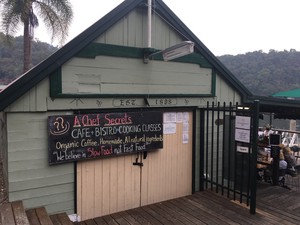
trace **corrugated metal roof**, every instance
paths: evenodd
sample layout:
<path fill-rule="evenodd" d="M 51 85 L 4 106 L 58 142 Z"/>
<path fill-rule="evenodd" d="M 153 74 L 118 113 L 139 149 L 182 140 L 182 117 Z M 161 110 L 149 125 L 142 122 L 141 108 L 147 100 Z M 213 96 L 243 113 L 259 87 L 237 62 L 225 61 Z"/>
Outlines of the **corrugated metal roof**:
<path fill-rule="evenodd" d="M 300 88 L 298 89 L 294 89 L 292 90 L 279 92 L 272 95 L 272 96 L 277 97 L 295 98 L 300 98 Z"/>

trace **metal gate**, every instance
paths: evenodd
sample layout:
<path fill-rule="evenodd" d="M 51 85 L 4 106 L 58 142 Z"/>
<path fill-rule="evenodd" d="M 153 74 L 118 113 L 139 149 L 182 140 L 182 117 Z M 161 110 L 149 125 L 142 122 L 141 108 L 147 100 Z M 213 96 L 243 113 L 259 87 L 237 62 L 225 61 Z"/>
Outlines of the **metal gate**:
<path fill-rule="evenodd" d="M 206 108 L 200 110 L 200 174 L 202 174 L 200 181 L 200 190 L 209 189 L 245 204 L 250 205 L 250 212 L 254 215 L 256 206 L 256 168 L 257 146 L 257 137 L 259 113 L 259 102 L 255 101 L 252 105 L 242 106 L 237 104 L 233 105 L 232 103 L 227 104 L 213 103 L 211 105 L 208 103 Z"/>

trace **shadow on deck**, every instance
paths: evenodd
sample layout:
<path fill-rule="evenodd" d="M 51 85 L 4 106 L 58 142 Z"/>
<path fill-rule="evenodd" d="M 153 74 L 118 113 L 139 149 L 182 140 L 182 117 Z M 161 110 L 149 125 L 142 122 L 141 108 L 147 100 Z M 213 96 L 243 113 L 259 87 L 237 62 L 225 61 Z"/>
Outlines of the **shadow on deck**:
<path fill-rule="evenodd" d="M 255 215 L 251 215 L 248 207 L 208 190 L 203 192 L 199 192 L 193 195 L 163 202 L 105 216 L 81 222 L 73 223 L 78 225 L 121 224 L 190 224 L 271 224 L 300 224 L 300 190 L 291 190 L 277 186 L 272 186 L 268 184 L 259 184 L 257 192 L 257 209 Z"/>

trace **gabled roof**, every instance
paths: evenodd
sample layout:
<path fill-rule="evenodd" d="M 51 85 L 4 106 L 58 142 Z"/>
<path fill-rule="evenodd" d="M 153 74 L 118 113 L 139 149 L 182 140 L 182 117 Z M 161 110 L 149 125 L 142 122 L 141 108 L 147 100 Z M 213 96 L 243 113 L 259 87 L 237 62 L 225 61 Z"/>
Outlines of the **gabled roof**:
<path fill-rule="evenodd" d="M 293 90 L 279 92 L 272 95 L 272 96 L 277 97 L 293 98 L 300 98 L 300 89 L 291 89 Z"/>
<path fill-rule="evenodd" d="M 24 94 L 33 87 L 52 73 L 97 38 L 134 9 L 138 7 L 147 7 L 147 0 L 126 0 L 90 27 L 83 32 L 60 49 L 45 60 L 24 74 L 13 82 L 5 89 L 0 93 L 0 111 L 4 110 L 9 105 Z M 226 80 L 229 84 L 232 87 L 244 97 L 252 94 L 240 81 L 238 81 L 235 77 L 208 49 L 170 9 L 162 0 L 155 0 L 155 12 L 165 19 L 167 23 L 174 27 L 186 38 L 195 43 L 195 52 L 202 54 L 224 80 Z"/>
<path fill-rule="evenodd" d="M 249 97 L 245 99 L 244 103 L 245 105 L 249 104 L 251 106 L 254 102 L 255 101 L 259 101 L 259 111 L 262 113 L 270 113 L 274 114 L 274 118 L 283 119 L 300 119 L 300 101 L 296 99 L 288 99 L 276 97 L 268 96 L 249 96 Z"/>

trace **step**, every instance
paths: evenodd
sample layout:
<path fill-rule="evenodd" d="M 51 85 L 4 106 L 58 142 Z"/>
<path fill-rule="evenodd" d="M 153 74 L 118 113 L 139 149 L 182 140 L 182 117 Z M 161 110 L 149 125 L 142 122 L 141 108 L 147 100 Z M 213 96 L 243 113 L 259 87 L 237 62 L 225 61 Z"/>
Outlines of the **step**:
<path fill-rule="evenodd" d="M 71 221 L 67 214 L 65 213 L 57 213 L 59 214 L 50 215 L 50 218 L 53 223 L 53 225 L 73 225 L 73 221 L 72 223 Z"/>
<path fill-rule="evenodd" d="M 30 224 L 31 225 L 73 225 L 73 224 L 66 213 L 61 213 L 50 215 L 49 216 L 45 208 L 46 207 L 40 207 L 38 208 L 37 208 L 26 210 L 26 213 L 28 217 Z"/>
<path fill-rule="evenodd" d="M 45 208 L 46 207 L 38 207 L 40 208 L 35 208 L 26 210 L 26 212 L 28 219 L 30 223 L 30 225 L 54 225 L 51 220 Z"/>
<path fill-rule="evenodd" d="M 30 209 L 25 210 L 22 201 L 15 201 L 10 203 L 3 203 L 0 207 L 0 225 L 73 225 L 73 224 L 66 213 L 60 213 L 52 215 L 48 215 L 47 211 L 46 211 L 45 207 L 41 207 Z"/>
<path fill-rule="evenodd" d="M 2 225 L 30 225 L 26 214 L 25 211 L 22 201 L 16 201 L 9 203 L 5 203 L 0 206 L 1 222 Z"/>

